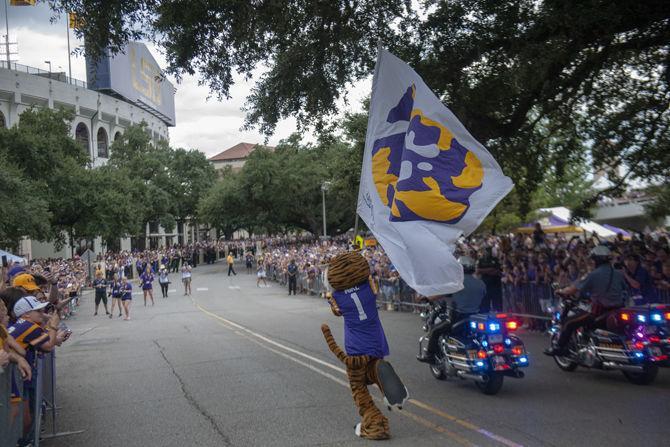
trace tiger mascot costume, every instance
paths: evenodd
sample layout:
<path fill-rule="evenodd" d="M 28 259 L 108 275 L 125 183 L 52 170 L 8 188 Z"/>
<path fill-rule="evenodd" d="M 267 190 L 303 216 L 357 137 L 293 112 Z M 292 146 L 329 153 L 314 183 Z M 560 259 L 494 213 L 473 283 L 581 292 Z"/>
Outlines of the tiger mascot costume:
<path fill-rule="evenodd" d="M 355 427 L 355 434 L 363 438 L 377 440 L 390 439 L 390 434 L 388 420 L 375 405 L 368 389 L 368 385 L 377 384 L 384 396 L 384 401 L 388 408 L 394 407 L 401 409 L 408 397 L 408 391 L 389 363 L 382 359 L 389 354 L 389 349 L 376 307 L 376 291 L 370 280 L 370 270 L 367 260 L 357 252 L 348 252 L 335 257 L 328 263 L 327 280 L 335 292 L 326 295 L 333 314 L 344 318 L 345 353 L 335 341 L 328 325 L 323 324 L 321 328 L 329 348 L 338 359 L 345 364 L 354 402 L 358 408 L 361 420 Z"/>

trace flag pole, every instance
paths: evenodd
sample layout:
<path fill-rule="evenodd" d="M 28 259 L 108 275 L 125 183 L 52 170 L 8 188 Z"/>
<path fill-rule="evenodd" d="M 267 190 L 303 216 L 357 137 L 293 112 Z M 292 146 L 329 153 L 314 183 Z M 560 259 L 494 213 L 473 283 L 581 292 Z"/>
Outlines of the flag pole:
<path fill-rule="evenodd" d="M 357 200 L 355 212 L 354 235 L 354 240 L 355 242 L 357 235 L 358 237 L 359 220 L 358 207 L 358 198 L 357 196 Z M 377 64 L 383 47 L 381 38 L 379 38 L 377 44 L 377 48 L 378 52 L 377 57 Z M 359 184 L 359 197 L 360 195 L 360 182 Z M 376 63 L 375 70 L 376 71 L 377 69 L 377 65 Z M 365 154 L 365 148 L 364 150 L 364 156 Z"/>
<path fill-rule="evenodd" d="M 9 0 L 5 0 L 4 5 L 5 10 L 6 28 L 6 38 L 5 43 L 6 47 L 7 67 L 9 69 L 11 69 L 10 64 L 11 64 L 10 59 L 9 32 L 8 17 L 8 4 Z"/>
<path fill-rule="evenodd" d="M 67 42 L 68 60 L 69 78 L 69 82 L 71 85 L 72 81 L 71 60 L 70 38 L 70 35 L 69 31 L 70 27 L 70 23 L 69 22 L 70 18 L 69 13 L 66 18 L 66 22 Z"/>

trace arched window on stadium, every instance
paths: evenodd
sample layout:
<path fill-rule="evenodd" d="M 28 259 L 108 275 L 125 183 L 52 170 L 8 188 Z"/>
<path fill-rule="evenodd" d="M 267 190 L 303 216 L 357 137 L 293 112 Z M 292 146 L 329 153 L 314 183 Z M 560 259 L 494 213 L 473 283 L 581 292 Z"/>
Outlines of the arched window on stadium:
<path fill-rule="evenodd" d="M 1 111 L 0 113 L 0 128 L 6 128 L 6 122 L 4 114 Z"/>
<path fill-rule="evenodd" d="M 122 137 L 122 133 L 119 131 L 117 131 L 114 136 L 114 142 L 115 142 L 121 139 Z"/>
<path fill-rule="evenodd" d="M 77 125 L 75 132 L 75 141 L 79 144 L 90 154 L 89 138 L 89 134 L 87 126 L 82 122 Z"/>
<path fill-rule="evenodd" d="M 108 158 L 109 154 L 108 153 L 108 140 L 107 133 L 104 128 L 99 128 L 97 135 L 97 156 L 100 158 Z"/>

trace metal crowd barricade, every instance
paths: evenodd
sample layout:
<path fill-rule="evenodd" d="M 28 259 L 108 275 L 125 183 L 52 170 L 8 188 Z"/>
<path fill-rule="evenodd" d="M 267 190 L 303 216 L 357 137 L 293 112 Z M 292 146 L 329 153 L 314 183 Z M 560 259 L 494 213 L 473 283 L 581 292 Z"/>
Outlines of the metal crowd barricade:
<path fill-rule="evenodd" d="M 34 418 L 34 436 L 33 447 L 39 447 L 40 440 L 44 440 L 83 433 L 84 430 L 62 432 L 58 432 L 57 427 L 57 413 L 59 409 L 56 399 L 56 359 L 55 350 L 37 357 L 37 372 L 35 380 L 35 387 Z M 42 434 L 42 426 L 43 422 L 50 428 Z"/>
<path fill-rule="evenodd" d="M 530 319 L 549 320 L 548 312 L 555 302 L 555 298 L 551 286 L 547 284 L 538 284 L 528 283 L 516 284 L 506 283 L 502 285 L 502 293 L 503 311 L 511 314 Z"/>
<path fill-rule="evenodd" d="M 666 304 L 670 304 L 670 289 L 660 289 L 656 288 L 656 294 L 657 300 L 659 303 Z"/>
<path fill-rule="evenodd" d="M 32 447 L 39 447 L 41 441 L 47 439 L 56 438 L 83 433 L 84 430 L 71 431 L 67 432 L 57 432 L 57 425 L 56 386 L 56 353 L 54 351 L 44 354 L 37 355 L 37 366 L 33 373 L 33 381 L 35 388 L 35 398 L 32 409 L 33 419 L 33 438 Z M 42 424 L 47 421 L 46 417 L 47 413 L 51 413 L 50 422 L 50 432 L 46 431 L 42 434 Z"/>
<path fill-rule="evenodd" d="M 380 279 L 377 281 L 378 291 L 377 299 L 378 303 L 387 310 L 400 311 L 407 311 L 416 312 L 428 305 L 424 302 L 417 302 L 415 293 L 401 278 L 396 279 Z"/>
<path fill-rule="evenodd" d="M 12 386 L 12 381 L 16 382 L 14 387 L 19 393 L 19 398 L 23 399 L 23 388 L 20 374 L 15 364 L 10 364 L 4 368 L 0 368 L 0 446 L 15 446 L 22 436 L 23 426 L 23 413 L 21 403 L 12 403 L 12 398 L 11 394 Z"/>
<path fill-rule="evenodd" d="M 543 329 L 550 318 L 550 309 L 555 307 L 557 303 L 557 298 L 554 294 L 552 287 L 548 284 L 523 283 L 519 284 L 502 283 L 502 298 L 503 312 L 517 316 L 524 319 L 529 328 Z M 400 311 L 416 311 L 427 306 L 401 278 L 395 279 L 381 279 L 376 282 L 379 288 L 378 303 L 387 310 Z M 309 278 L 306 272 L 299 272 L 297 276 L 297 292 L 313 295 L 322 295 L 326 290 L 323 278 L 323 273 L 317 274 L 315 278 Z M 287 275 L 275 266 L 269 266 L 267 278 L 277 282 L 281 285 L 286 285 L 288 281 Z M 660 289 L 655 289 L 655 302 L 659 303 L 670 304 L 670 290 Z"/>
<path fill-rule="evenodd" d="M 503 311 L 512 314 L 529 319 L 540 320 L 550 320 L 549 310 L 558 304 L 558 299 L 555 295 L 551 287 L 547 284 L 543 284 L 524 283 L 522 284 L 503 284 Z M 652 294 L 654 303 L 670 304 L 670 290 L 655 288 Z"/>

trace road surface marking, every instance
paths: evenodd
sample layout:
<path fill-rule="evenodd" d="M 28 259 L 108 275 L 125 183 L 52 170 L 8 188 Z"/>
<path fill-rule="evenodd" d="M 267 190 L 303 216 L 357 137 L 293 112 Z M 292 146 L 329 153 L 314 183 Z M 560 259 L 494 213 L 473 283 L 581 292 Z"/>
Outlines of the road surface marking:
<path fill-rule="evenodd" d="M 346 370 L 270 339 L 230 320 L 224 318 L 202 307 L 191 298 L 195 306 L 204 313 L 222 322 L 224 326 L 230 329 L 237 329 L 236 333 L 275 353 L 302 365 L 349 388 L 349 383 L 336 378 L 330 374 L 315 367 L 260 343 L 249 336 L 249 335 L 284 350 L 300 356 L 346 375 Z M 509 447 L 522 447 L 524 446 L 480 427 L 474 424 L 449 414 L 430 405 L 415 399 L 409 399 L 408 402 L 433 414 Z M 427 427 L 451 437 L 458 442 L 471 446 L 475 444 L 462 437 L 430 421 L 412 413 L 403 410 L 397 414 L 404 415 Z"/>
<path fill-rule="evenodd" d="M 210 288 L 203 287 L 199 287 L 195 289 L 197 290 L 196 291 L 200 292 L 201 291 L 208 291 L 209 289 Z"/>
<path fill-rule="evenodd" d="M 307 368 L 347 388 L 351 387 L 348 382 L 305 362 L 264 344 L 252 337 L 253 332 L 229 320 L 223 318 L 206 310 L 196 303 L 195 305 L 203 312 L 219 320 L 217 323 L 232 331 L 236 334 L 280 356 Z M 439 433 L 446 435 L 458 443 L 467 447 L 478 447 L 478 446 L 462 436 L 447 429 L 407 410 L 403 410 L 395 413 L 406 417 L 422 425 Z M 383 405 L 383 400 L 373 395 L 372 398 Z M 288 350 L 296 351 L 282 345 L 274 343 Z M 311 356 L 304 354 L 302 355 L 313 359 Z M 339 370 L 341 369 L 330 365 L 334 369 Z M 315 359 L 320 363 L 326 363 Z M 268 338 L 260 336 L 265 340 Z M 345 374 L 347 372 L 342 370 Z"/>
<path fill-rule="evenodd" d="M 229 286 L 228 288 L 232 290 L 240 290 L 240 286 Z"/>

